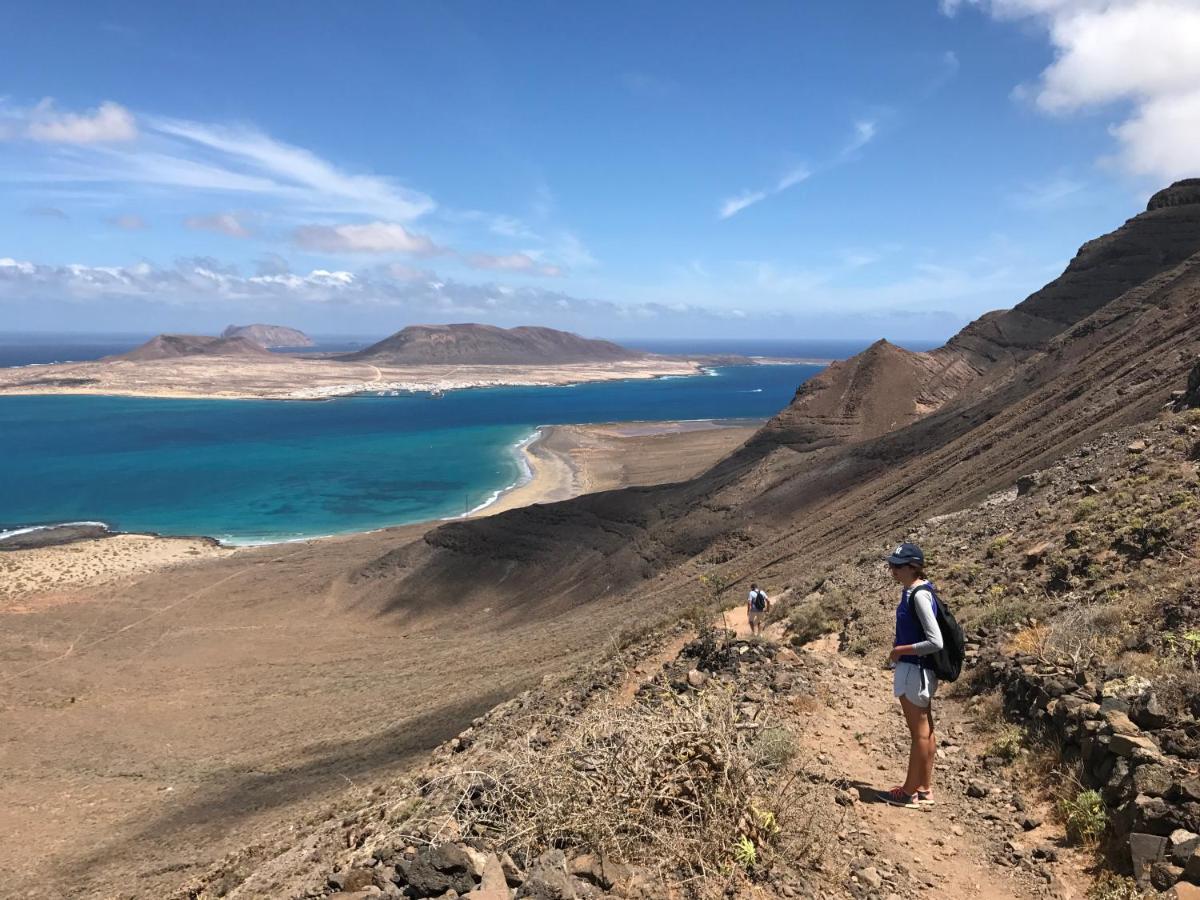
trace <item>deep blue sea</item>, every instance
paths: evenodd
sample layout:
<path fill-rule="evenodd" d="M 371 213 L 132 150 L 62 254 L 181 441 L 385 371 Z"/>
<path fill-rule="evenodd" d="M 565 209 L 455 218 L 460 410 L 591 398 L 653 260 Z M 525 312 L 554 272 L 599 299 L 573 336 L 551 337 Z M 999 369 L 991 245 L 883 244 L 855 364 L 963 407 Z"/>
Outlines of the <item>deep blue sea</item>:
<path fill-rule="evenodd" d="M 523 466 L 514 448 L 541 424 L 768 417 L 787 405 L 798 385 L 820 369 L 815 366 L 749 366 L 718 369 L 714 375 L 539 388 L 491 388 L 451 392 L 437 400 L 426 395 L 344 398 L 326 402 L 187 400 L 61 396 L 0 397 L 0 530 L 73 521 L 103 521 L 116 530 L 208 535 L 236 543 L 296 539 L 455 516 L 484 503 L 521 478 Z"/>

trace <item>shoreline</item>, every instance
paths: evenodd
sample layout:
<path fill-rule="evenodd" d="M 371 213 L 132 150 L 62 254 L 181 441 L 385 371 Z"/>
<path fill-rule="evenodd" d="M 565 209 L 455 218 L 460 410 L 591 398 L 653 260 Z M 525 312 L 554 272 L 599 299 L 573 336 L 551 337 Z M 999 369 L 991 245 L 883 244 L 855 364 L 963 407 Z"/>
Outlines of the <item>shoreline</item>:
<path fill-rule="evenodd" d="M 321 401 L 350 397 L 392 394 L 414 395 L 500 387 L 558 387 L 612 381 L 704 376 L 713 369 L 732 366 L 828 365 L 832 360 L 762 357 L 724 360 L 718 357 L 698 356 L 556 366 L 433 366 L 402 368 L 285 357 L 254 362 L 232 359 L 216 360 L 194 357 L 173 360 L 28 364 L 23 366 L 0 368 L 0 396 L 81 396 L 159 399 Z M 30 368 L 38 368 L 37 380 L 20 380 Z M 359 372 L 342 371 L 358 366 Z"/>
<path fill-rule="evenodd" d="M 435 527 L 443 523 L 479 518 L 522 506 L 568 499 L 594 491 L 582 488 L 593 480 L 570 456 L 581 435 L 600 432 L 616 439 L 646 438 L 738 429 L 756 430 L 764 420 L 735 418 L 541 425 L 510 447 L 522 470 L 520 477 L 508 486 L 495 490 L 487 500 L 463 514 L 400 522 L 350 531 L 273 539 L 236 540 L 203 534 L 167 534 L 150 531 L 123 531 L 99 520 L 25 524 L 0 530 L 0 554 L 63 546 L 118 537 L 135 537 L 159 540 L 201 542 L 228 551 L 349 538 L 398 528 Z M 630 485 L 609 485 L 607 489 Z"/>
<path fill-rule="evenodd" d="M 23 612 L 38 606 L 85 599 L 90 589 L 122 582 L 181 565 L 252 552 L 267 546 L 348 542 L 393 531 L 406 540 L 449 522 L 481 518 L 536 504 L 553 503 L 594 492 L 684 480 L 710 467 L 749 438 L 761 424 L 761 419 L 631 422 L 541 426 L 511 448 L 523 469 L 519 479 L 464 515 L 389 525 L 336 534 L 253 542 L 226 542 L 204 535 L 164 535 L 110 530 L 105 522 L 29 524 L 0 533 L 0 571 L 0 611 Z"/>

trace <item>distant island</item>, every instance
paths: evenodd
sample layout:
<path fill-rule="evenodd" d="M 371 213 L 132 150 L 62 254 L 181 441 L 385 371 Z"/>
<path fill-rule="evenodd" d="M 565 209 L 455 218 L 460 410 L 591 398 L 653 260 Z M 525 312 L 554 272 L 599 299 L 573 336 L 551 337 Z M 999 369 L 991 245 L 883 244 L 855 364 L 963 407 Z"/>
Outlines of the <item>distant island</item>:
<path fill-rule="evenodd" d="M 666 357 L 632 350 L 608 341 L 590 339 L 564 331 L 528 326 L 508 329 L 482 324 L 412 325 L 359 352 L 330 356 L 309 356 L 272 353 L 245 333 L 216 335 L 161 334 L 127 353 L 97 361 L 0 370 L 0 394 L 83 394 L 164 397 L 318 400 L 363 393 L 442 392 L 473 387 L 504 386 L 542 386 L 697 374 L 712 361 L 704 357 Z M 279 336 L 251 330 L 247 333 L 262 338 Z M 273 329 L 277 326 L 245 326 L 249 329 Z"/>
<path fill-rule="evenodd" d="M 245 338 L 267 349 L 309 347 L 314 346 L 314 341 L 303 332 L 286 326 L 265 324 L 252 324 L 248 325 L 228 325 L 221 334 L 221 338 Z"/>
<path fill-rule="evenodd" d="M 100 362 L 115 360 L 142 361 L 172 359 L 195 356 L 216 357 L 267 357 L 271 354 L 261 345 L 245 337 L 219 337 L 200 335 L 172 334 L 160 334 L 129 352 L 105 359 Z"/>
<path fill-rule="evenodd" d="M 647 358 L 648 354 L 628 349 L 610 341 L 587 339 L 573 333 L 542 327 L 522 326 L 508 329 L 489 325 L 468 323 L 462 324 L 410 326 L 362 350 L 337 357 L 349 361 L 365 361 L 383 365 L 540 365 L 638 360 Z"/>

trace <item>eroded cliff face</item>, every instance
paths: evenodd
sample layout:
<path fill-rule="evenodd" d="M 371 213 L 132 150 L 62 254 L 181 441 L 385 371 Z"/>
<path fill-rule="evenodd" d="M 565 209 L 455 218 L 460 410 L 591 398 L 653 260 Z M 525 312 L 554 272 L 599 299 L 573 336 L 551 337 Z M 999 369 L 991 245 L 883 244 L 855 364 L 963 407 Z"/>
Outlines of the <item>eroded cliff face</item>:
<path fill-rule="evenodd" d="M 1177 183 L 1153 196 L 1146 211 L 1112 232 L 1083 245 L 1063 274 L 1010 310 L 989 312 L 971 323 L 939 349 L 926 353 L 912 353 L 880 341 L 857 356 L 834 365 L 800 388 L 793 402 L 765 427 L 757 442 L 788 445 L 796 449 L 811 449 L 872 438 L 911 423 L 957 400 L 971 400 L 1001 384 L 1021 363 L 1047 347 L 1052 340 L 1130 290 L 1200 252 L 1200 178 Z"/>
<path fill-rule="evenodd" d="M 804 384 L 793 402 L 744 447 L 703 475 L 684 484 L 612 492 L 441 527 L 419 544 L 378 559 L 353 577 L 362 598 L 387 610 L 417 602 L 453 605 L 466 596 L 486 599 L 515 616 L 552 614 L 556 608 L 639 591 L 654 603 L 683 602 L 695 595 L 698 574 L 719 567 L 736 579 L 809 559 L 815 565 L 847 549 L 982 497 L 1105 430 L 1146 419 L 1184 385 L 1200 344 L 1200 203 L 1181 201 L 1194 195 L 1186 185 L 1111 234 L 1085 245 L 1062 276 L 1011 311 L 986 315 L 933 353 L 914 353 L 882 341 Z"/>

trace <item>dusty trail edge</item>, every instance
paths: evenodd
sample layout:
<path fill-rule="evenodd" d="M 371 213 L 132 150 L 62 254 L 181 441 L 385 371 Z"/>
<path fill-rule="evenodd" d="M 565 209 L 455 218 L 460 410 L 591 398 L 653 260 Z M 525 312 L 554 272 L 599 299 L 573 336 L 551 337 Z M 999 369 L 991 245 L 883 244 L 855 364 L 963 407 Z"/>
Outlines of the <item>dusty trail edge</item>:
<path fill-rule="evenodd" d="M 966 703 L 961 698 L 940 696 L 934 701 L 939 748 L 932 807 L 916 810 L 893 807 L 874 799 L 873 789 L 886 789 L 903 779 L 909 740 L 892 692 L 891 672 L 838 650 L 838 636 L 831 634 L 805 645 L 799 652 L 819 658 L 826 675 L 818 685 L 826 702 L 806 705 L 796 720 L 799 750 L 814 759 L 814 766 L 829 783 L 845 785 L 854 798 L 860 833 L 871 833 L 881 851 L 875 860 L 884 871 L 898 864 L 908 868 L 927 896 L 1003 900 L 1036 896 L 1069 900 L 1085 900 L 1091 880 L 1086 873 L 1093 863 L 1089 855 L 1069 845 L 1049 806 L 1011 781 L 1006 771 L 978 771 L 988 742 L 974 724 Z M 639 687 L 673 659 L 696 635 L 689 632 L 672 638 L 630 670 L 618 693 L 619 702 L 631 703 Z M 1042 822 L 1016 839 L 1009 839 L 998 823 L 1014 818 L 1008 798 L 1020 795 L 1027 815 Z M 1012 849 L 1025 856 L 1048 846 L 1057 858 L 1041 863 L 1042 883 L 1031 889 L 1030 872 L 1014 865 Z M 716 616 L 712 625 L 748 639 L 751 633 L 744 604 Z M 960 785 L 967 778 L 983 782 L 990 788 L 986 798 L 969 798 Z M 767 627 L 765 638 L 779 642 L 783 636 L 782 622 Z M 900 897 L 883 887 L 879 897 Z"/>

